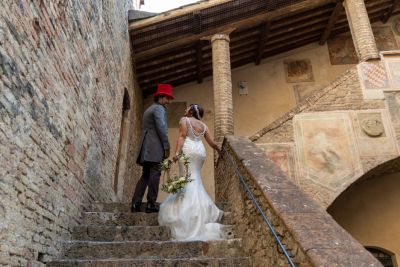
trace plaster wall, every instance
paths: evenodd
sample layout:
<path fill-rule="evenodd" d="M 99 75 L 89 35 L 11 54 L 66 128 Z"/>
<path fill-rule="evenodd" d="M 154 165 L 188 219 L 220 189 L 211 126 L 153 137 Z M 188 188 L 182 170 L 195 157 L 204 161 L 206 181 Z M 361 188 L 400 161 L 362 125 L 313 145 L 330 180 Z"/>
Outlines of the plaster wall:
<path fill-rule="evenodd" d="M 327 210 L 339 224 L 364 246 L 382 248 L 395 254 L 395 258 L 399 259 L 400 255 L 400 209 L 398 203 L 400 203 L 400 173 L 396 173 L 388 175 L 373 178 L 356 183 L 338 197 L 335 201 Z"/>
<path fill-rule="evenodd" d="M 234 110 L 234 127 L 235 135 L 248 136 L 252 135 L 263 126 L 267 125 L 281 116 L 290 109 L 297 105 L 293 85 L 298 84 L 316 89 L 324 87 L 353 65 L 331 65 L 327 45 L 321 46 L 317 44 L 312 44 L 271 58 L 266 59 L 259 65 L 249 64 L 232 71 L 233 98 Z M 214 108 L 212 79 L 208 78 L 201 84 L 190 84 L 178 87 L 173 90 L 176 97 L 175 102 L 197 103 L 204 107 L 205 111 L 204 121 L 213 134 L 214 114 Z M 310 59 L 313 69 L 314 82 L 290 83 L 286 81 L 284 65 L 283 62 L 287 59 Z M 207 158 L 202 172 L 203 182 L 208 193 L 214 198 L 214 179 L 213 156 L 212 150 L 207 146 Z M 169 131 L 170 141 L 174 149 L 179 129 L 170 127 Z M 238 83 L 241 81 L 246 81 L 248 86 L 248 95 L 239 95 L 239 90 Z M 164 198 L 164 194 L 160 194 L 160 201 Z"/>

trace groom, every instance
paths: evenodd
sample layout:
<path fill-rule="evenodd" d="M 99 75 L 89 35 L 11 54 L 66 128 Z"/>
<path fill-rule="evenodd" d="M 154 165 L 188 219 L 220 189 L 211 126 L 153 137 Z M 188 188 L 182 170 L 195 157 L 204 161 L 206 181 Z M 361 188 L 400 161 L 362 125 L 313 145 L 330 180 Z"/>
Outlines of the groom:
<path fill-rule="evenodd" d="M 147 205 L 145 209 L 146 213 L 158 212 L 159 208 L 156 204 L 161 173 L 160 164 L 164 159 L 169 157 L 170 153 L 170 145 L 168 139 L 168 129 L 166 108 L 174 98 L 172 94 L 173 87 L 168 84 L 158 84 L 157 91 L 154 96 L 154 103 L 144 112 L 143 119 L 143 128 L 141 138 L 140 151 L 136 162 L 143 167 L 142 175 L 136 185 L 135 191 L 132 200 L 131 212 L 141 212 L 141 204 L 146 188 L 148 188 L 147 197 Z"/>

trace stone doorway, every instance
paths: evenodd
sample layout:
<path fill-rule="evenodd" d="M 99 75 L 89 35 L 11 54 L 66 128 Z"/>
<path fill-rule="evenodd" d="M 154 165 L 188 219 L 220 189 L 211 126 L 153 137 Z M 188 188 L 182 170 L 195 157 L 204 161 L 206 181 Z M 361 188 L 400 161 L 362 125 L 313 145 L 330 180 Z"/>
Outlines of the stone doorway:
<path fill-rule="evenodd" d="M 335 200 L 327 210 L 337 222 L 368 250 L 386 267 L 399 267 L 398 263 L 400 255 L 400 211 L 399 207 L 400 199 L 400 172 L 390 174 L 380 175 L 363 179 L 363 176 L 354 183 Z"/>
<path fill-rule="evenodd" d="M 114 177 L 113 183 L 113 187 L 114 191 L 121 200 L 123 191 L 124 176 L 126 168 L 126 161 L 128 146 L 129 129 L 130 121 L 130 99 L 129 94 L 126 88 L 124 88 L 124 94 L 122 106 L 122 114 L 120 132 L 119 144 L 118 151 L 118 155 Z"/>

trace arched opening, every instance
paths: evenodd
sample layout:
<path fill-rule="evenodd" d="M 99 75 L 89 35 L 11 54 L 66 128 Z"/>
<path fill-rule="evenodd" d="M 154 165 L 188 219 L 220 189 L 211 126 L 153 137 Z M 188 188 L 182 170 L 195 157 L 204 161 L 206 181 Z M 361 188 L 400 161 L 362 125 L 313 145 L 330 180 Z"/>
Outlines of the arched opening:
<path fill-rule="evenodd" d="M 331 205 L 327 210 L 335 220 L 378 259 L 385 266 L 397 266 L 396 258 L 400 257 L 400 175 L 399 171 L 394 173 L 362 177 L 341 194 Z"/>
<path fill-rule="evenodd" d="M 129 121 L 130 101 L 129 94 L 126 87 L 124 88 L 124 94 L 122 106 L 122 114 L 120 132 L 119 145 L 118 150 L 118 154 L 115 171 L 113 185 L 114 192 L 120 197 L 122 197 L 123 178 L 125 173 L 127 149 L 128 144 L 129 128 Z"/>
<path fill-rule="evenodd" d="M 384 267 L 393 267 L 395 266 L 393 262 L 393 253 L 392 253 L 381 248 L 373 247 L 365 247 L 371 254 L 381 262 Z"/>

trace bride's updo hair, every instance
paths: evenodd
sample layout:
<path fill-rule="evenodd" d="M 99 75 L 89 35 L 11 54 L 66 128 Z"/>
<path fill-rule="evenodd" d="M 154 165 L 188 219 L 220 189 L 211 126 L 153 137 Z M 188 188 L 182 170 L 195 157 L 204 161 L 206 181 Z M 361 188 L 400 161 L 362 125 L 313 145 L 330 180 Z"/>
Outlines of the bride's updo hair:
<path fill-rule="evenodd" d="M 204 110 L 200 105 L 196 104 L 192 104 L 189 106 L 190 108 L 189 110 L 193 116 L 194 117 L 199 120 L 201 120 L 202 119 L 204 114 Z"/>

